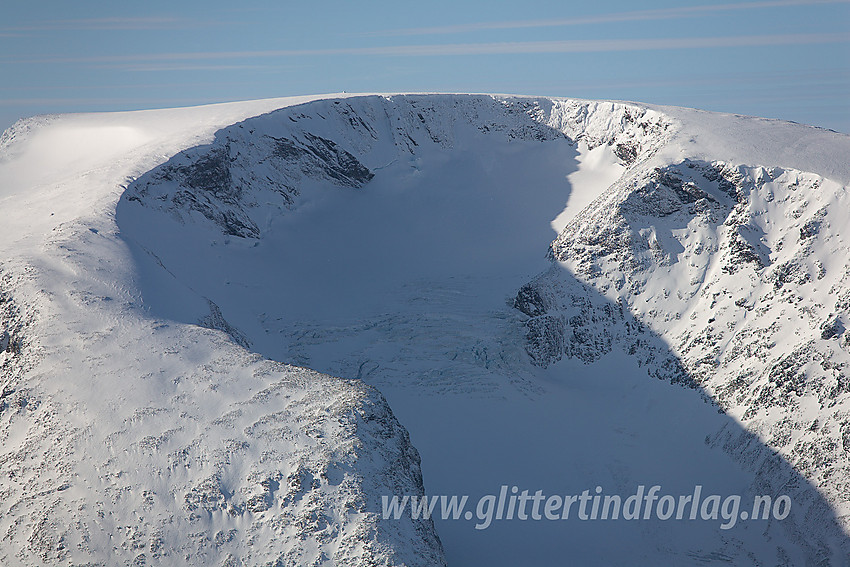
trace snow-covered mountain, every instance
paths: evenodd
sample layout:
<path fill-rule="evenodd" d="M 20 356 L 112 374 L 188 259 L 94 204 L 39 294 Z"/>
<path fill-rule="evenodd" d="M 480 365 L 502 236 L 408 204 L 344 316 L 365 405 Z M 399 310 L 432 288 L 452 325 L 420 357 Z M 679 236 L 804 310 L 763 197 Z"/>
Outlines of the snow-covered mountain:
<path fill-rule="evenodd" d="M 20 122 L 0 138 L 1 261 L 0 564 L 384 565 L 603 564 L 670 564 L 846 565 L 850 560 L 850 432 L 845 327 L 850 306 L 849 257 L 842 233 L 850 173 L 850 136 L 789 123 L 636 104 L 490 95 L 334 95 L 160 111 L 40 117 Z M 791 496 L 792 512 L 784 521 L 741 521 L 729 531 L 712 522 L 503 522 L 479 532 L 463 520 L 382 519 L 382 495 L 497 493 L 501 484 L 565 495 L 604 485 L 605 493 L 631 494 L 637 484 L 660 484 L 671 494 L 689 494 L 697 483 L 718 494 Z"/>

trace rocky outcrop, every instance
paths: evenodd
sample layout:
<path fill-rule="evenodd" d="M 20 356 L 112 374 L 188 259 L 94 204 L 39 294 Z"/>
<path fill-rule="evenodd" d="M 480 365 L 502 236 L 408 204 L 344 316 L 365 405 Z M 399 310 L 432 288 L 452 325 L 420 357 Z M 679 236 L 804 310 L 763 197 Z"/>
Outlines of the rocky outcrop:
<path fill-rule="evenodd" d="M 722 447 L 748 470 L 756 471 L 764 485 L 780 486 L 785 480 L 770 463 L 774 449 L 823 492 L 846 524 L 849 467 L 841 431 L 850 409 L 846 372 L 850 356 L 844 337 L 848 280 L 846 250 L 837 231 L 840 203 L 847 188 L 808 172 L 687 160 L 663 168 L 630 168 L 619 181 L 564 229 L 550 248 L 555 267 L 530 284 L 519 291 L 514 305 L 527 317 L 527 352 L 535 364 L 547 366 L 566 356 L 591 361 L 615 348 L 640 358 L 672 347 L 670 356 L 647 361 L 648 367 L 675 369 L 657 376 L 704 390 L 719 407 L 741 419 L 748 430 L 766 439 L 770 448 L 756 449 L 750 440 L 729 440 L 719 434 L 707 441 Z M 818 534 L 808 536 L 811 556 L 828 556 L 831 534 L 840 533 L 830 519 L 833 511 L 823 506 L 809 510 L 808 521 L 818 523 Z M 585 285 L 608 300 L 594 310 L 587 308 Z M 550 297 L 545 310 L 523 309 L 528 297 Z M 785 527 L 798 539 L 810 527 L 791 522 Z M 815 501 L 807 488 L 793 496 L 795 502 Z M 663 339 L 660 344 L 640 339 L 648 334 Z"/>
<path fill-rule="evenodd" d="M 21 349 L 1 352 L 0 434 L 3 477 L 0 487 L 1 562 L 5 565 L 83 564 L 284 565 L 444 565 L 442 546 L 429 519 L 383 519 L 381 495 L 424 494 L 419 455 L 384 399 L 376 390 L 358 381 L 344 380 L 266 360 L 244 350 L 221 331 L 151 322 L 110 331 L 90 327 L 73 331 L 86 350 L 85 361 L 66 349 L 40 348 L 38 339 L 21 340 Z M 42 298 L 41 312 L 24 325 L 21 303 L 12 301 L 13 295 L 29 296 L 29 287 L 5 273 L 1 307 L 5 326 L 49 342 L 70 328 L 45 331 L 42 322 L 53 307 L 49 298 Z M 79 386 L 73 391 L 49 368 L 64 368 Z M 102 313 L 107 320 L 128 308 L 107 302 Z"/>
<path fill-rule="evenodd" d="M 260 228 L 249 210 L 258 204 L 258 184 L 263 186 L 279 206 L 290 207 L 299 193 L 298 187 L 303 178 L 324 180 L 341 187 L 359 188 L 374 175 L 352 155 L 330 140 L 303 131 L 292 138 L 268 136 L 246 139 L 238 128 L 217 138 L 212 145 L 183 152 L 136 183 L 126 198 L 138 201 L 156 199 L 158 208 L 165 208 L 181 217 L 197 212 L 218 226 L 224 234 L 247 238 L 260 237 Z M 244 153 L 238 148 L 250 140 L 251 150 Z M 260 183 L 258 174 L 266 172 Z"/>
<path fill-rule="evenodd" d="M 389 163 L 416 154 L 423 146 L 454 147 L 458 133 L 467 130 L 518 141 L 568 139 L 590 145 L 613 144 L 627 164 L 651 154 L 671 128 L 661 114 L 629 105 L 547 99 L 461 95 L 406 95 L 317 102 L 283 109 L 222 129 L 211 144 L 188 149 L 131 183 L 123 199 L 166 212 L 187 223 L 197 212 L 226 235 L 259 239 L 268 225 L 268 205 L 282 211 L 290 210 L 332 186 L 342 190 L 360 189 L 373 178 L 374 172 Z"/>

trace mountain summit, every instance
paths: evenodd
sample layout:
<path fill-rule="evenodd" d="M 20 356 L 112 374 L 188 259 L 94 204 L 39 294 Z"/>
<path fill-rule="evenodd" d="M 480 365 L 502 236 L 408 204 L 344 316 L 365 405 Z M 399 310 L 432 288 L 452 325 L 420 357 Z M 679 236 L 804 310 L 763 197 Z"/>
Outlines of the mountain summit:
<path fill-rule="evenodd" d="M 850 484 L 850 338 L 850 260 L 842 232 L 850 174 L 850 136 L 792 123 L 644 104 L 514 96 L 409 94 L 315 96 L 155 111 L 35 117 L 18 123 L 0 137 L 0 348 L 0 563 L 7 565 L 277 565 L 606 564 L 847 564 Z M 562 496 L 591 489 L 628 496 L 639 485 L 660 485 L 668 494 L 690 494 L 697 484 L 716 494 L 789 496 L 792 512 L 783 520 L 741 520 L 729 530 L 707 521 L 499 522 L 480 532 L 464 519 L 383 518 L 383 495 L 495 495 L 503 484 Z"/>

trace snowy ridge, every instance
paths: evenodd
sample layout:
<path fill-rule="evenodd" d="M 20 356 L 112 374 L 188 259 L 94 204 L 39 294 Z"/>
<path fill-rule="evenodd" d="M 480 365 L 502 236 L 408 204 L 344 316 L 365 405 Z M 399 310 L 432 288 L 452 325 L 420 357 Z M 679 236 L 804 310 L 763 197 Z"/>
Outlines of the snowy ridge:
<path fill-rule="evenodd" d="M 635 316 L 664 337 L 681 363 L 681 375 L 707 391 L 722 408 L 735 416 L 823 491 L 847 528 L 847 346 L 844 340 L 846 252 L 832 216 L 841 212 L 848 188 L 814 174 L 780 169 L 688 161 L 627 176 L 561 233 L 552 246 L 553 256 L 572 274 L 613 301 L 621 302 Z M 562 271 L 555 267 L 529 287 L 536 294 L 558 294 L 558 304 L 527 322 L 534 337 L 546 335 L 537 327 L 556 328 L 557 343 L 532 344 L 539 363 L 546 365 L 586 347 L 584 321 L 575 315 L 574 295 L 563 291 Z M 749 441 L 719 432 L 712 440 L 758 473 L 757 482 L 776 487 L 786 483 L 770 464 L 776 457 L 768 450 L 753 450 Z M 616 337 L 624 349 L 640 352 L 626 333 Z M 810 509 L 809 519 L 833 514 L 828 508 Z M 795 501 L 804 502 L 812 496 L 798 493 Z M 610 331 L 599 329 L 597 336 L 612 336 Z M 808 543 L 820 537 L 809 530 Z"/>
<path fill-rule="evenodd" d="M 379 494 L 422 494 L 422 480 L 417 453 L 380 393 L 361 383 L 271 362 L 246 351 L 223 333 L 151 318 L 140 304 L 129 257 L 114 225 L 114 201 L 121 195 L 122 183 L 167 148 L 191 143 L 217 120 L 231 121 L 271 103 L 265 102 L 192 110 L 184 122 L 173 121 L 173 113 L 131 115 L 116 120 L 140 149 L 91 170 L 97 157 L 50 139 L 52 149 L 65 152 L 57 181 L 45 182 L 28 195 L 24 167 L 26 160 L 39 157 L 37 142 L 54 138 L 58 142 L 92 139 L 100 134 L 110 135 L 116 116 L 58 118 L 58 132 L 36 128 L 10 146 L 15 155 L 2 172 L 4 205 L 8 206 L 22 197 L 25 207 L 47 195 L 83 191 L 88 203 L 45 201 L 50 208 L 28 208 L 28 216 L 9 215 L 9 226 L 21 231 L 6 242 L 8 246 L 2 265 L 2 400 L 0 400 L 4 499 L 0 511 L 0 560 L 5 565 L 184 564 L 325 564 L 441 565 L 443 552 L 430 520 L 385 521 L 381 519 Z M 208 304 L 209 326 L 228 328 Z M 39 223 L 47 223 L 54 228 L 39 234 Z"/>
<path fill-rule="evenodd" d="M 625 180 L 553 242 L 553 255 L 580 278 L 611 298 L 625 298 L 632 313 L 663 333 L 696 381 L 710 391 L 715 400 L 758 432 L 810 478 L 821 477 L 821 489 L 831 494 L 832 503 L 842 511 L 848 495 L 846 465 L 847 347 L 844 334 L 846 311 L 846 252 L 837 218 L 844 206 L 848 188 L 818 175 L 794 170 L 687 162 Z"/>
<path fill-rule="evenodd" d="M 269 356 L 312 366 L 319 356 L 326 371 L 342 376 L 371 376 L 372 383 L 421 381 L 444 384 L 447 389 L 495 391 L 492 368 L 500 368 L 510 381 L 529 388 L 527 366 L 516 338 L 519 323 L 504 297 L 544 263 L 544 251 L 551 238 L 548 222 L 565 204 L 568 187 L 564 179 L 577 148 L 592 150 L 604 144 L 629 164 L 650 158 L 672 133 L 672 124 L 656 112 L 624 104 L 474 95 L 397 95 L 317 102 L 287 108 L 222 129 L 211 144 L 188 149 L 130 184 L 119 206 L 119 221 L 126 239 L 142 249 L 140 264 L 151 259 L 191 289 L 177 314 L 189 323 L 207 318 L 207 301 L 216 301 L 240 330 L 255 340 L 255 348 Z M 350 247 L 351 269 L 335 255 L 333 266 L 318 257 L 293 275 L 282 266 L 303 262 L 293 243 L 303 239 L 311 243 L 302 253 L 326 253 L 346 244 L 305 220 L 289 229 L 286 220 L 324 209 L 333 199 L 342 199 L 335 230 L 364 232 L 364 223 L 357 215 L 377 215 L 374 221 L 405 230 L 405 246 L 390 246 L 383 231 L 367 236 L 368 242 Z M 482 289 L 469 264 L 480 264 L 490 277 L 507 265 L 513 272 L 483 311 L 473 299 Z M 481 232 L 480 225 L 513 213 L 524 198 L 535 218 L 521 219 L 507 232 L 494 225 Z M 168 242 L 173 240 L 171 225 L 150 211 L 162 211 L 182 224 L 178 239 L 199 256 L 189 263 Z M 496 207 L 468 220 L 447 216 L 445 208 L 477 208 L 481 199 L 495 199 Z M 476 171 L 432 179 L 429 172 L 449 166 L 448 158 L 473 162 Z M 402 256 L 431 263 L 434 253 L 445 256 L 434 269 L 450 274 L 447 282 L 426 264 L 408 266 Z M 334 322 L 301 313 L 304 303 L 334 314 Z M 432 245 L 432 215 L 446 233 L 444 246 Z M 236 296 L 222 282 L 250 290 L 252 297 Z M 215 232 L 203 237 L 191 224 L 215 225 Z M 526 243 L 515 245 L 517 231 L 528 224 Z M 215 234 L 259 239 L 255 243 L 223 239 Z M 494 175 L 496 158 L 512 171 Z M 334 290 L 334 279 L 346 279 L 348 290 Z M 400 342 L 417 346 L 386 349 L 383 344 Z M 376 290 L 384 290 L 375 306 L 367 307 Z M 488 156 L 488 145 L 497 144 L 499 157 Z M 415 313 L 423 301 L 431 307 L 423 316 Z M 401 208 L 390 213 L 383 201 Z M 283 335 L 285 351 L 273 335 Z M 187 293 L 179 286 L 170 295 Z M 456 246 L 468 239 L 467 249 Z"/>
<path fill-rule="evenodd" d="M 112 376 L 115 384 L 80 385 L 81 392 L 69 392 L 50 381 L 51 373 L 38 382 L 7 382 L 4 399 L 4 445 L 12 449 L 5 454 L 4 469 L 10 477 L 4 499 L 4 564 L 84 564 L 109 557 L 108 564 L 186 563 L 191 564 L 264 564 L 359 563 L 366 558 L 380 564 L 440 564 L 442 550 L 429 522 L 382 522 L 377 494 L 390 490 L 406 493 L 422 492 L 418 455 L 381 396 L 367 386 L 265 361 L 246 353 L 216 333 L 172 328 L 154 321 L 143 337 L 134 329 L 105 328 L 118 350 L 128 352 L 138 343 L 172 345 L 168 351 L 150 353 L 155 360 L 165 354 L 167 362 L 142 358 L 131 360 L 114 352 L 99 352 L 98 331 L 77 334 L 76 348 L 89 353 L 84 365 L 65 355 L 66 373 L 83 376 L 93 363 L 99 376 Z M 130 398 L 123 377 L 138 376 Z M 176 362 L 177 355 L 189 357 L 195 364 Z M 29 356 L 26 347 L 14 356 Z M 101 403 L 93 403 L 94 387 Z"/>
<path fill-rule="evenodd" d="M 259 237 L 268 223 L 269 208 L 290 209 L 298 204 L 300 194 L 318 191 L 325 185 L 360 188 L 374 177 L 374 171 L 415 155 L 419 146 L 455 147 L 457 133 L 465 128 L 519 140 L 545 140 L 564 136 L 559 130 L 548 126 L 545 114 L 552 104 L 542 100 L 497 99 L 472 96 L 391 97 L 372 97 L 350 101 L 322 101 L 309 104 L 309 108 L 292 107 L 230 127 L 218 133 L 213 144 L 187 150 L 133 184 L 126 198 L 185 217 L 185 209 L 200 213 L 220 226 L 225 234 L 244 237 Z M 571 117 L 562 110 L 557 118 L 582 128 L 587 108 L 575 108 Z"/>
<path fill-rule="evenodd" d="M 840 230 L 846 194 L 849 137 L 793 124 L 634 104 L 488 95 L 377 95 L 271 101 L 155 113 L 69 117 L 5 138 L 0 199 L 40 213 L 10 217 L 13 233 L 4 262 L 4 327 L 9 329 L 3 361 L 3 457 L 17 473 L 0 491 L 20 498 L 0 515 L 0 551 L 23 564 L 97 561 L 108 549 L 126 563 L 183 561 L 189 564 L 439 564 L 445 548 L 450 563 L 554 562 L 568 554 L 580 563 L 845 564 L 848 553 L 847 341 L 846 250 Z M 688 482 L 704 483 L 721 493 L 792 495 L 796 509 L 785 522 L 739 524 L 734 531 L 677 523 L 571 525 L 497 526 L 474 537 L 463 522 L 380 521 L 375 514 L 381 494 L 474 494 L 511 482 L 555 493 L 602 485 L 625 494 L 646 479 L 688 492 Z M 94 143 L 99 159 L 65 154 L 34 175 L 38 143 L 73 124 L 121 143 Z M 380 387 L 421 452 L 423 463 L 382 396 L 365 383 Z M 630 546 L 627 556 L 605 545 L 613 536 Z M 271 361 L 281 361 L 356 380 L 343 380 Z M 56 199 L 91 186 L 75 200 Z"/>

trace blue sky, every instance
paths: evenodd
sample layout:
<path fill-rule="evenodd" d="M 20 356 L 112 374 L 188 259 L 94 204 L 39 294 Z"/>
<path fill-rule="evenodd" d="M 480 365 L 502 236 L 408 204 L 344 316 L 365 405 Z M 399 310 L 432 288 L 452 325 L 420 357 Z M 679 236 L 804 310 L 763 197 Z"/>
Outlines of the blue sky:
<path fill-rule="evenodd" d="M 22 117 L 43 113 L 156 108 L 313 93 L 429 91 L 509 93 L 643 101 L 794 120 L 850 133 L 850 0 L 815 1 L 789 0 L 713 3 L 709 0 L 633 2 L 482 1 L 382 2 L 226 2 L 215 0 L 125 2 L 9 0 L 0 4 L 0 130 Z"/>

